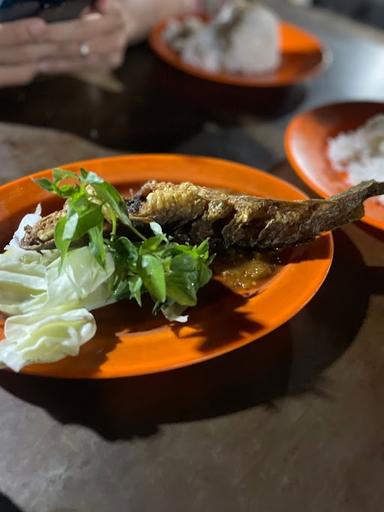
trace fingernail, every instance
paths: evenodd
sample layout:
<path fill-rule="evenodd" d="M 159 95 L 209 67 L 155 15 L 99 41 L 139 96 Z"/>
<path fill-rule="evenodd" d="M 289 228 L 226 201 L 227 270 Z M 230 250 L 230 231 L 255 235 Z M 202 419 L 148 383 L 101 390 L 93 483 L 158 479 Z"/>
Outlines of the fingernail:
<path fill-rule="evenodd" d="M 29 32 L 34 36 L 38 36 L 44 32 L 46 28 L 46 24 L 44 20 L 40 19 L 37 18 L 30 21 L 28 28 Z"/>

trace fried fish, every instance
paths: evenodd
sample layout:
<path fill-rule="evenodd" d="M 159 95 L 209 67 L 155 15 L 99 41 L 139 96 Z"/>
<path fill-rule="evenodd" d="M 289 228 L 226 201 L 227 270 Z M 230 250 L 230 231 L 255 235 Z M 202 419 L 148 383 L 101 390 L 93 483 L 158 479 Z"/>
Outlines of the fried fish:
<path fill-rule="evenodd" d="M 364 201 L 370 197 L 384 194 L 384 184 L 372 180 L 360 184 L 332 197 L 328 200 L 314 199 L 299 201 L 285 201 L 245 195 L 237 195 L 188 183 L 176 184 L 152 181 L 146 183 L 137 193 L 133 199 L 127 202 L 129 214 L 136 222 L 150 220 L 158 222 L 166 232 L 171 234 L 177 239 L 197 244 L 206 238 L 220 242 L 226 248 L 233 246 L 252 248 L 259 251 L 267 251 L 292 246 L 310 241 L 322 233 L 360 219 L 364 214 Z"/>
<path fill-rule="evenodd" d="M 207 238 L 217 247 L 222 248 L 236 247 L 251 248 L 260 251 L 271 251 L 307 242 L 326 232 L 360 219 L 364 214 L 364 202 L 367 198 L 384 194 L 384 183 L 373 181 L 364 182 L 326 200 L 320 199 L 313 199 L 298 201 L 285 201 L 253 196 L 232 194 L 224 191 L 196 185 L 187 182 L 176 184 L 165 182 L 150 181 L 144 184 L 138 192 L 126 201 L 128 214 L 132 221 L 138 228 L 142 228 L 151 221 L 158 222 L 166 233 L 170 234 L 178 241 L 196 244 Z M 25 249 L 45 249 L 54 247 L 54 231 L 56 223 L 65 210 L 49 215 L 32 227 L 28 226 L 20 245 Z"/>

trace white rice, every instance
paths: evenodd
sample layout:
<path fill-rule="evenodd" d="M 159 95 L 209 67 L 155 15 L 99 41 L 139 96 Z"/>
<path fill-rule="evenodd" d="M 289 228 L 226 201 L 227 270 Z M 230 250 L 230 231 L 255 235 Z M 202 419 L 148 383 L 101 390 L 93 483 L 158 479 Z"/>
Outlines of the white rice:
<path fill-rule="evenodd" d="M 349 184 L 355 185 L 363 181 L 373 179 L 379 181 L 384 181 L 384 114 L 379 114 L 369 119 L 364 125 L 353 131 L 340 133 L 335 137 L 328 140 L 327 155 L 331 163 L 334 170 L 338 172 L 346 172 Z M 384 205 L 384 195 L 374 198 Z"/>
<path fill-rule="evenodd" d="M 225 72 L 235 74 L 250 74 L 271 72 L 280 66 L 281 62 L 279 18 L 270 9 L 260 4 L 251 5 L 241 0 L 235 0 L 231 2 L 226 2 L 216 15 L 209 23 L 205 23 L 193 16 L 187 18 L 182 21 L 172 20 L 168 25 L 165 31 L 164 36 L 167 41 L 179 54 L 186 63 L 206 70 L 210 72 Z"/>
<path fill-rule="evenodd" d="M 241 21 L 238 26 L 233 31 L 230 37 L 230 43 L 228 49 L 224 52 L 222 65 L 225 71 L 232 73 L 241 73 L 245 74 L 264 73 L 273 71 L 279 67 L 281 63 L 279 18 L 272 11 L 259 4 L 260 5 L 251 6 L 245 11 Z"/>

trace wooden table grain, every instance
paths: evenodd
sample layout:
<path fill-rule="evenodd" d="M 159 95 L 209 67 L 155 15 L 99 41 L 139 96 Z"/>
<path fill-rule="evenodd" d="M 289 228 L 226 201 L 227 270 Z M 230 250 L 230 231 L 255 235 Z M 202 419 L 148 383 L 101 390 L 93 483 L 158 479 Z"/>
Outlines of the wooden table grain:
<path fill-rule="evenodd" d="M 155 511 L 286 512 L 377 512 L 383 509 L 384 439 L 384 234 L 357 223 L 335 233 L 335 258 L 329 276 L 318 294 L 297 316 L 261 341 L 210 362 L 162 374 L 103 382 L 49 380 L 0 372 L 0 510 L 31 512 L 140 512 Z M 283 133 L 293 114 L 316 104 L 347 99 L 384 99 L 384 35 L 324 11 L 289 8 L 284 2 L 273 1 L 282 16 L 316 33 L 331 49 L 335 58 L 329 70 L 308 84 L 271 95 L 270 91 L 240 93 L 183 77 L 159 63 L 144 44 L 129 50 L 118 76 L 122 88 L 104 78 L 76 77 L 41 79 L 27 87 L 0 91 L 0 153 L 2 182 L 41 168 L 84 157 L 107 155 L 114 151 L 173 151 L 227 158 L 263 168 L 303 188 L 284 158 Z"/>

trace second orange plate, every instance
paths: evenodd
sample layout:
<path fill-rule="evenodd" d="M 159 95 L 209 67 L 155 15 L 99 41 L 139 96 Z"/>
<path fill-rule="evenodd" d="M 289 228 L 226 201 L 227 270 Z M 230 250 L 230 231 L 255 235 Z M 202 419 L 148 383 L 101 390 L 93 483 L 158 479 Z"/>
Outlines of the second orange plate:
<path fill-rule="evenodd" d="M 157 25 L 151 32 L 149 40 L 153 51 L 163 60 L 173 67 L 200 78 L 229 85 L 264 88 L 289 86 L 298 83 L 319 73 L 325 69 L 331 61 L 331 53 L 315 36 L 292 24 L 282 21 L 280 26 L 281 34 L 281 47 L 282 61 L 281 66 L 272 72 L 249 75 L 222 73 L 213 73 L 186 63 L 181 58 L 168 44 L 164 38 L 164 31 L 169 19 Z"/>
<path fill-rule="evenodd" d="M 286 154 L 291 165 L 302 180 L 312 189 L 324 198 L 334 195 L 350 187 L 345 174 L 333 170 L 327 155 L 327 149 L 328 139 L 334 137 L 341 132 L 354 130 L 365 123 L 370 118 L 378 114 L 384 114 L 384 103 L 374 102 L 357 102 L 335 103 L 320 107 L 301 113 L 292 120 L 287 129 L 285 137 Z M 366 214 L 361 221 L 384 231 L 384 207 L 373 198 L 366 200 L 365 207 Z"/>
<path fill-rule="evenodd" d="M 109 378 L 139 375 L 168 370 L 200 362 L 239 348 L 267 334 L 288 320 L 304 307 L 317 291 L 325 278 L 331 264 L 333 251 L 332 236 L 328 234 L 303 247 L 295 261 L 287 264 L 254 296 L 247 298 L 233 293 L 214 281 L 199 292 L 199 305 L 189 311 L 190 317 L 188 324 L 172 325 L 160 316 L 153 317 L 149 309 L 142 309 L 127 300 L 95 311 L 98 328 L 95 338 L 82 347 L 79 356 L 67 358 L 57 363 L 27 367 L 24 372 L 30 374 L 67 378 Z M 166 155 L 135 155 L 92 160 L 66 165 L 66 169 L 77 170 L 81 167 L 92 170 L 111 182 L 124 194 L 150 179 L 178 182 L 189 180 L 202 185 L 227 189 L 267 197 L 293 200 L 306 198 L 303 193 L 291 185 L 277 178 L 258 170 L 232 162 L 201 157 Z M 32 181 L 31 177 L 51 176 L 49 170 L 0 187 L 0 223 L 2 243 L 7 241 L 24 213 L 34 210 L 36 203 L 41 202 L 45 212 L 60 207 L 58 203 L 49 199 L 50 195 L 41 189 Z"/>

